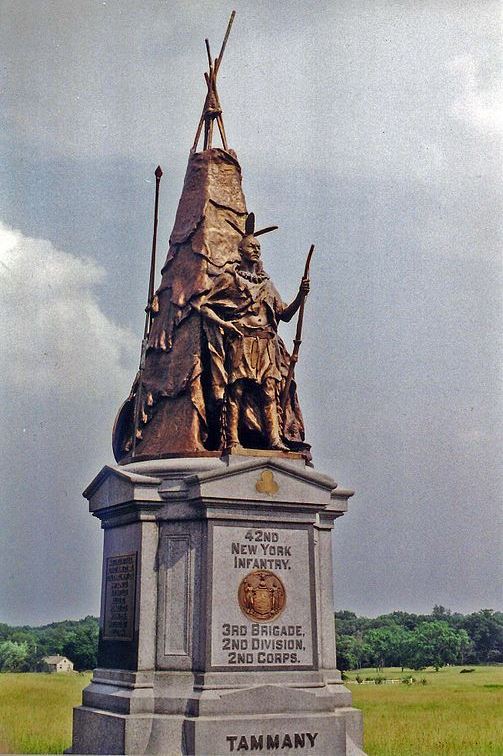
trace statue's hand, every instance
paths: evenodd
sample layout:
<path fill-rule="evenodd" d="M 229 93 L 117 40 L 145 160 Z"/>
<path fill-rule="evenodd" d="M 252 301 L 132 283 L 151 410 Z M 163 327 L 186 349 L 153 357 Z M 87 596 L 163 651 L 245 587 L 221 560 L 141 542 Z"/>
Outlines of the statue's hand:
<path fill-rule="evenodd" d="M 302 278 L 301 283 L 299 289 L 300 294 L 305 297 L 309 293 L 310 289 L 310 280 L 307 276 L 307 278 Z"/>
<path fill-rule="evenodd" d="M 239 338 L 242 338 L 242 334 L 234 324 L 226 322 L 224 326 L 223 326 L 228 335 Z"/>

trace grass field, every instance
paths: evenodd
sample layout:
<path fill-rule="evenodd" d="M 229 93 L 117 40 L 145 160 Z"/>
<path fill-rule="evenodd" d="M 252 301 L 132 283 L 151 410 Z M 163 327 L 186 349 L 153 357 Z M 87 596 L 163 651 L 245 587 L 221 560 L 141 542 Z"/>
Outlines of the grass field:
<path fill-rule="evenodd" d="M 81 704 L 81 691 L 89 681 L 92 674 L 66 673 L 54 674 L 32 673 L 12 674 L 3 672 L 0 676 L 0 753 L 36 753 L 40 754 L 61 753 L 71 745 L 72 707 Z"/>
<path fill-rule="evenodd" d="M 460 674 L 461 667 L 444 668 L 436 672 L 431 670 L 402 673 L 400 669 L 385 669 L 381 675 L 396 679 L 412 674 L 418 682 L 412 685 L 348 685 L 353 694 L 353 704 L 364 712 L 365 750 L 371 756 L 409 756 L 446 754 L 460 756 L 469 756 L 473 754 L 503 754 L 503 667 L 480 667 L 468 674 Z M 376 676 L 375 669 L 359 670 L 360 677 Z M 347 675 L 354 680 L 357 673 L 353 672 Z M 426 680 L 426 686 L 420 683 L 421 678 Z"/>
<path fill-rule="evenodd" d="M 347 685 L 352 690 L 354 705 L 364 711 L 365 749 L 369 756 L 409 756 L 447 754 L 461 756 L 476 754 L 503 754 L 503 667 L 476 667 L 473 673 L 460 674 L 460 666 L 413 674 L 419 682 L 412 685 Z M 81 689 L 89 682 L 90 674 L 26 674 L 0 674 L 0 753 L 62 753 L 71 743 L 72 707 L 81 703 Z M 386 669 L 382 674 L 388 678 L 403 678 L 406 674 L 397 669 Z M 375 676 L 375 670 L 360 670 L 361 677 Z M 419 683 L 422 678 L 427 680 L 426 686 Z M 348 674 L 354 680 L 356 672 Z"/>

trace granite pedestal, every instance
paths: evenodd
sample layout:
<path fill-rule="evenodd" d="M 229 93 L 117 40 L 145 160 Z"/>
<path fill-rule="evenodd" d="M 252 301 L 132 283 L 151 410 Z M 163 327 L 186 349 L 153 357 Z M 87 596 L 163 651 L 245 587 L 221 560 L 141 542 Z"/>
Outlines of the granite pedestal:
<path fill-rule="evenodd" d="M 72 754 L 230 754 L 244 751 L 343 755 L 361 753 L 362 735 L 361 712 L 351 707 L 351 697 L 336 668 L 332 583 L 331 531 L 335 519 L 346 512 L 351 491 L 339 488 L 333 480 L 308 467 L 303 460 L 264 452 L 259 456 L 202 457 L 140 462 L 103 469 L 84 493 L 105 531 L 98 668 L 83 695 L 83 705 L 74 710 Z"/>

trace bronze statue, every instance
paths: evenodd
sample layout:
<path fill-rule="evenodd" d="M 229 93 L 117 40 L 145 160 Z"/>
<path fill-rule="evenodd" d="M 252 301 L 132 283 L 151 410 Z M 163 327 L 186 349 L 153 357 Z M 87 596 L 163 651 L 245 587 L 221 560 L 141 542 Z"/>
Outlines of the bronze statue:
<path fill-rule="evenodd" d="M 249 393 L 260 410 L 266 448 L 282 451 L 290 451 L 282 439 L 281 406 L 282 362 L 287 352 L 281 349 L 276 329 L 280 320 L 289 322 L 298 310 L 302 300 L 309 292 L 309 278 L 303 278 L 297 297 L 290 305 L 285 305 L 262 266 L 258 236 L 272 229 L 254 232 L 254 214 L 247 217 L 245 232 L 239 244 L 240 260 L 226 269 L 215 279 L 212 289 L 203 295 L 196 306 L 207 321 L 206 328 L 210 342 L 217 341 L 214 323 L 224 335 L 222 349 L 212 353 L 212 373 L 214 382 L 223 381 L 223 394 L 227 394 L 227 401 L 224 427 L 226 448 L 232 452 L 242 447 L 240 440 L 240 418 L 246 413 Z"/>
<path fill-rule="evenodd" d="M 254 214 L 248 213 L 241 186 L 241 170 L 234 152 L 228 148 L 216 86 L 216 77 L 232 22 L 232 16 L 219 57 L 213 60 L 206 40 L 210 73 L 205 74 L 208 92 L 189 162 L 160 286 L 153 296 L 153 280 L 160 167 L 156 172 L 156 202 L 153 251 L 147 315 L 140 368 L 129 396 L 118 414 L 113 433 L 113 451 L 118 462 L 157 457 L 244 453 L 249 449 L 267 449 L 279 453 L 298 453 L 310 460 L 293 374 L 300 338 L 298 332 L 292 361 L 278 333 L 278 322 L 291 320 L 300 308 L 299 326 L 302 320 L 303 304 L 309 290 L 308 264 L 295 300 L 286 306 L 262 266 L 258 236 L 276 229 L 277 225 L 256 231 Z M 211 147 L 214 119 L 218 126 L 224 148 Z M 199 153 L 196 148 L 204 124 L 204 149 Z"/>

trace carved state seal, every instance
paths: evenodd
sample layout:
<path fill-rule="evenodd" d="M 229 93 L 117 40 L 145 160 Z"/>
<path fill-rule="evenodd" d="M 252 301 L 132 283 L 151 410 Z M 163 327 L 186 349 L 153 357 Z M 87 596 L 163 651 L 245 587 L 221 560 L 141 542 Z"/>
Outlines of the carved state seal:
<path fill-rule="evenodd" d="M 238 588 L 238 599 L 241 610 L 249 619 L 260 622 L 273 620 L 282 612 L 286 603 L 286 592 L 283 584 L 279 577 L 269 570 L 257 570 L 250 573 L 243 578 Z"/>

